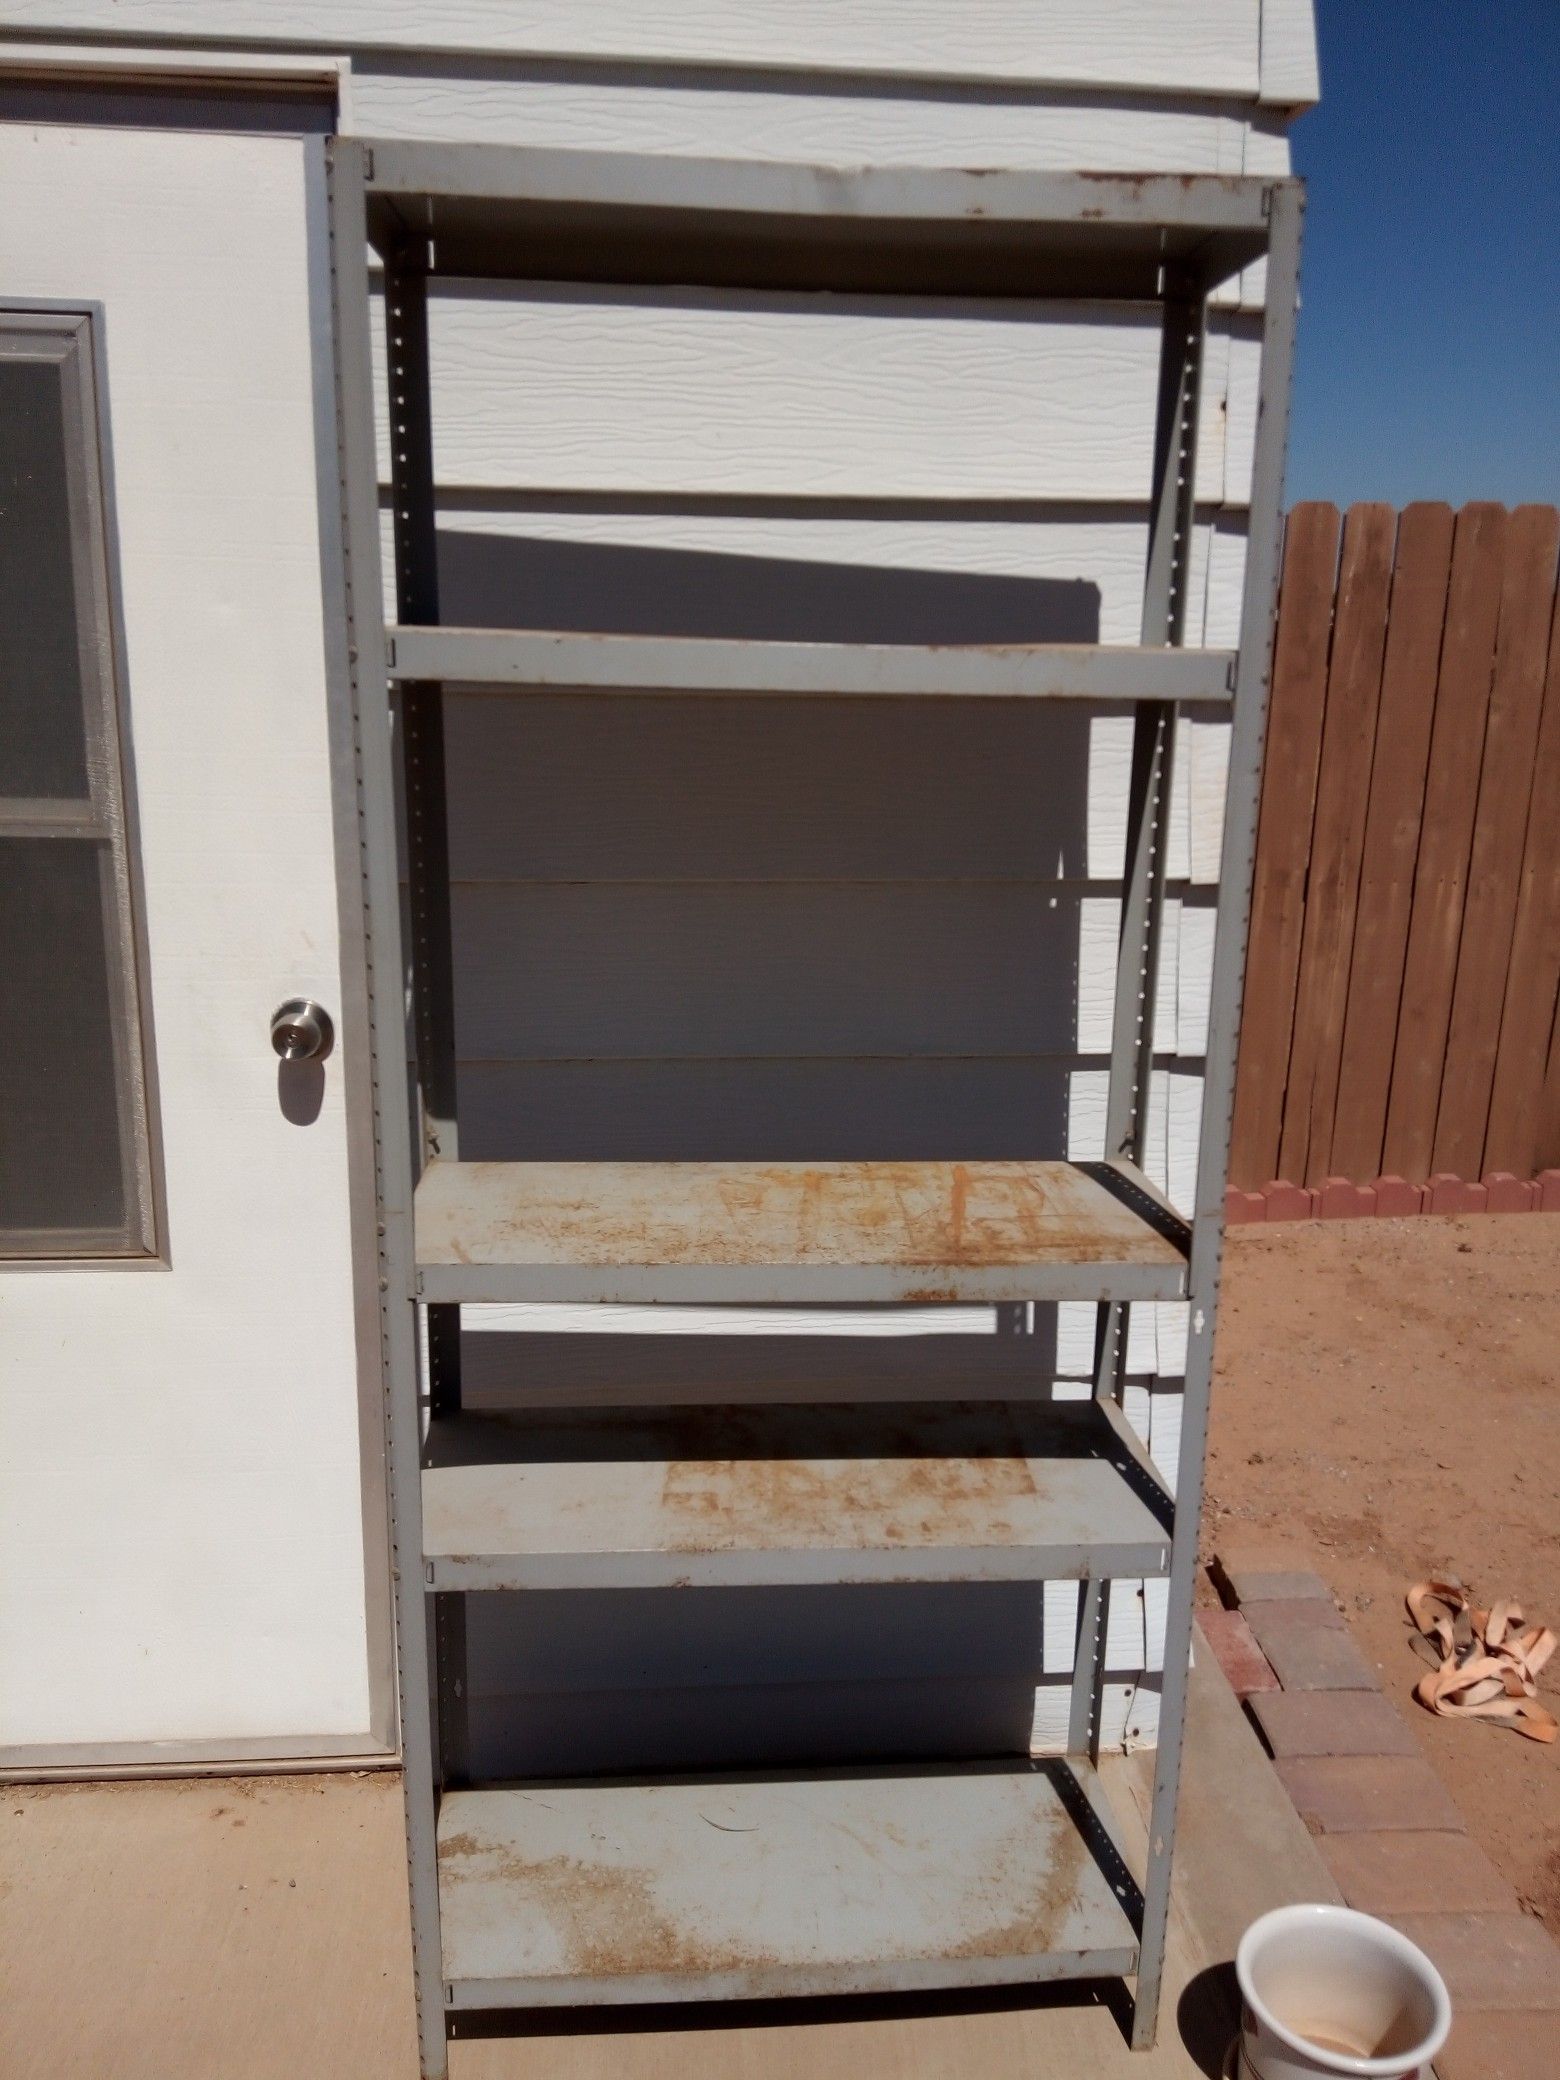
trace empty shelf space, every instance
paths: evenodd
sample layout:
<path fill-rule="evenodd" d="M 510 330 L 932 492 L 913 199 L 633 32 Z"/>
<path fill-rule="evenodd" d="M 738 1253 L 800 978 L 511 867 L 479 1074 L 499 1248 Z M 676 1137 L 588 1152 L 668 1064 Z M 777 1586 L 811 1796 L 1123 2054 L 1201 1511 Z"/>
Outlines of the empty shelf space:
<path fill-rule="evenodd" d="M 1236 660 L 1233 651 L 1076 644 L 917 645 L 625 635 L 399 625 L 387 629 L 387 671 L 398 682 L 434 681 L 512 690 L 597 689 L 627 692 L 838 697 L 883 696 L 1193 702 L 1229 706 Z"/>
<path fill-rule="evenodd" d="M 571 1302 L 924 1303 L 1179 1298 L 1185 1293 L 1187 1232 L 1128 1166 L 1055 1162 L 616 1163 L 435 1163 L 416 1188 L 418 1296 L 433 1303 L 552 1299 Z"/>
<path fill-rule="evenodd" d="M 464 1414 L 434 1420 L 423 1478 L 423 1538 L 428 1585 L 435 1590 L 743 1586 L 1162 1575 L 1169 1563 L 1171 1508 L 1092 1403 L 738 1408 L 558 1415 Z"/>
<path fill-rule="evenodd" d="M 1124 1974 L 1136 1969 L 1132 1884 L 1071 1765 L 1013 1765 L 623 1783 L 595 1782 L 450 1792 L 443 1801 L 438 1830 L 444 1978 L 455 2009 L 882 1992 Z"/>
<path fill-rule="evenodd" d="M 862 168 L 376 139 L 363 145 L 370 234 L 381 252 L 393 252 L 410 229 L 429 242 L 429 268 L 440 275 L 978 295 L 1160 298 L 1167 275 L 1211 287 L 1266 251 L 1273 182 L 1251 177 L 885 167 Z"/>

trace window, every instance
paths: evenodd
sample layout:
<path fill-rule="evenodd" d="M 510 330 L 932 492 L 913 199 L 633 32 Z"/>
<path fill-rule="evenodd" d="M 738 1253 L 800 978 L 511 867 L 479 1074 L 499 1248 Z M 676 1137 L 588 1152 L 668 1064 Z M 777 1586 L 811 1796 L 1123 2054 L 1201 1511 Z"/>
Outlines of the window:
<path fill-rule="evenodd" d="M 93 314 L 0 307 L 0 1256 L 19 1258 L 137 1257 L 156 1252 L 151 1135 L 130 857 L 130 795 L 122 751 L 117 637 Z"/>

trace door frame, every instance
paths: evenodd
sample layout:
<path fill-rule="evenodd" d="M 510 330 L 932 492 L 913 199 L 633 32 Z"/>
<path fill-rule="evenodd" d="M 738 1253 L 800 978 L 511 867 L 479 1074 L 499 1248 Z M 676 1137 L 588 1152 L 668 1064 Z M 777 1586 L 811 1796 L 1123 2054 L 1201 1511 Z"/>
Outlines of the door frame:
<path fill-rule="evenodd" d="M 361 1733 L 19 1745 L 0 1751 L 0 1778 L 10 1781 L 220 1774 L 395 1766 L 400 1758 L 384 1368 L 381 1343 L 374 1107 L 367 963 L 367 919 L 360 828 L 344 509 L 344 482 L 335 365 L 334 294 L 325 136 L 302 126 L 295 135 L 303 152 L 311 373 L 333 843 L 336 876 L 340 982 L 337 1058 L 343 1078 L 356 1364 L 368 1721 Z M 223 88 L 253 81 L 253 69 L 241 61 L 198 66 L 202 94 L 179 127 L 221 133 Z M 90 70 L 133 87 L 145 80 L 146 57 L 122 66 L 100 53 Z M 102 426 L 110 424 L 106 368 L 98 368 Z M 318 97 L 320 66 L 296 83 Z M 97 309 L 94 333 L 100 357 L 107 315 Z M 0 56 L 0 78 L 9 70 L 9 53 Z M 176 1275 L 164 1261 L 154 1268 Z"/>

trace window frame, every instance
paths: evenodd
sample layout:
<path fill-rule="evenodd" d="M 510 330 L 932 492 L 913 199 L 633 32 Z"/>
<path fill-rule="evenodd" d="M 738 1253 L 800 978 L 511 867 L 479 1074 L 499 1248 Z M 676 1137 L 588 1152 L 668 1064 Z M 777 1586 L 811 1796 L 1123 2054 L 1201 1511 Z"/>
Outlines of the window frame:
<path fill-rule="evenodd" d="M 99 844 L 101 892 L 125 1220 L 116 1228 L 0 1228 L 0 1269 L 166 1268 L 166 1213 L 136 795 L 132 757 L 108 409 L 104 312 L 101 303 L 0 297 L 0 360 L 45 363 L 59 369 L 88 791 L 86 800 L 0 795 L 0 837 L 87 839 Z"/>

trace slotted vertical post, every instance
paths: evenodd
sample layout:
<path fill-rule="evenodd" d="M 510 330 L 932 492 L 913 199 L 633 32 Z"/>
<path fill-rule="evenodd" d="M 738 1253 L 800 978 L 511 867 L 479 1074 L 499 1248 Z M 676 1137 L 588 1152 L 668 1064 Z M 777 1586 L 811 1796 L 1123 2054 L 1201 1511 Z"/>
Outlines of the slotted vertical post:
<path fill-rule="evenodd" d="M 1168 703 L 1144 703 L 1137 711 L 1134 729 L 1107 1103 L 1105 1155 L 1142 1164 L 1147 1121 L 1165 878 L 1165 830 L 1175 742 L 1175 707 Z M 1201 285 L 1186 279 L 1166 282 L 1141 637 L 1144 646 L 1180 645 L 1185 637 L 1191 539 L 1195 517 L 1195 469 L 1206 303 Z M 1129 1318 L 1127 1303 L 1108 1303 L 1097 1311 L 1094 1388 L 1098 1400 L 1119 1400 L 1126 1363 Z M 1101 1698 L 1103 1687 L 1104 1626 L 1080 1630 L 1080 1659 L 1075 1663 L 1072 1719 L 1078 1723 L 1082 1697 Z M 1098 1658 L 1098 1665 L 1082 1658 L 1085 1643 Z"/>
<path fill-rule="evenodd" d="M 406 684 L 397 711 L 401 739 L 412 1004 L 422 1162 L 458 1158 L 448 819 L 442 688 L 436 681 Z M 384 294 L 390 429 L 392 513 L 398 622 L 407 625 L 438 625 L 439 601 L 425 242 L 409 239 L 386 257 Z M 453 1784 L 464 1780 L 467 1743 L 466 1628 L 464 1598 L 446 1593 L 432 1599 L 440 1781 Z M 436 1416 L 460 1407 L 460 1308 L 446 1303 L 424 1310 L 429 1407 Z"/>
<path fill-rule="evenodd" d="M 1271 190 L 1267 279 L 1257 423 L 1226 799 L 1189 1282 L 1189 1336 L 1162 1677 L 1161 1742 L 1157 1754 L 1132 2040 L 1135 2049 L 1151 2046 L 1156 2028 L 1169 1906 L 1173 1838 L 1181 1768 L 1199 1518 L 1202 1504 L 1215 1318 L 1224 1242 L 1224 1207 L 1259 790 L 1271 670 L 1281 527 L 1280 513 L 1293 357 L 1303 201 L 1297 189 L 1281 185 Z"/>
<path fill-rule="evenodd" d="M 398 718 L 401 737 L 413 1016 L 423 1160 L 458 1157 L 447 816 L 442 688 L 434 681 L 403 687 Z M 412 625 L 438 625 L 439 609 L 425 256 L 419 248 L 405 244 L 386 260 L 384 281 L 390 424 L 392 513 L 398 621 Z"/>
<path fill-rule="evenodd" d="M 1137 712 L 1134 729 L 1107 1103 L 1105 1155 L 1142 1163 L 1149 1105 L 1165 876 L 1165 831 L 1175 744 L 1175 707 L 1166 703 L 1144 703 Z M 1195 518 L 1195 471 L 1206 304 L 1201 287 L 1182 282 L 1166 284 L 1141 639 L 1143 646 L 1177 646 L 1185 639 L 1191 544 Z M 1097 1343 L 1096 1393 L 1116 1395 L 1125 1358 L 1126 1310 L 1116 1304 L 1102 1311 Z"/>
<path fill-rule="evenodd" d="M 363 145 L 337 138 L 326 140 L 345 623 L 345 676 L 351 690 L 373 1101 L 382 1358 L 388 1407 L 389 1494 L 404 1797 L 420 2065 L 423 2080 L 446 2080 L 447 2060 L 436 1842 L 437 1821 L 429 1658 L 422 1562 L 420 1417 L 412 1198 L 413 1172 L 407 1081 L 393 752 L 384 661 L 384 609 L 380 582 L 378 481 L 375 451 Z"/>
<path fill-rule="evenodd" d="M 1081 1585 L 1074 1663 L 1075 1673 L 1070 1695 L 1068 1750 L 1071 1755 L 1087 1755 L 1092 1764 L 1098 1762 L 1105 1663 L 1105 1637 L 1109 1621 L 1110 1579 L 1092 1576 Z"/>

